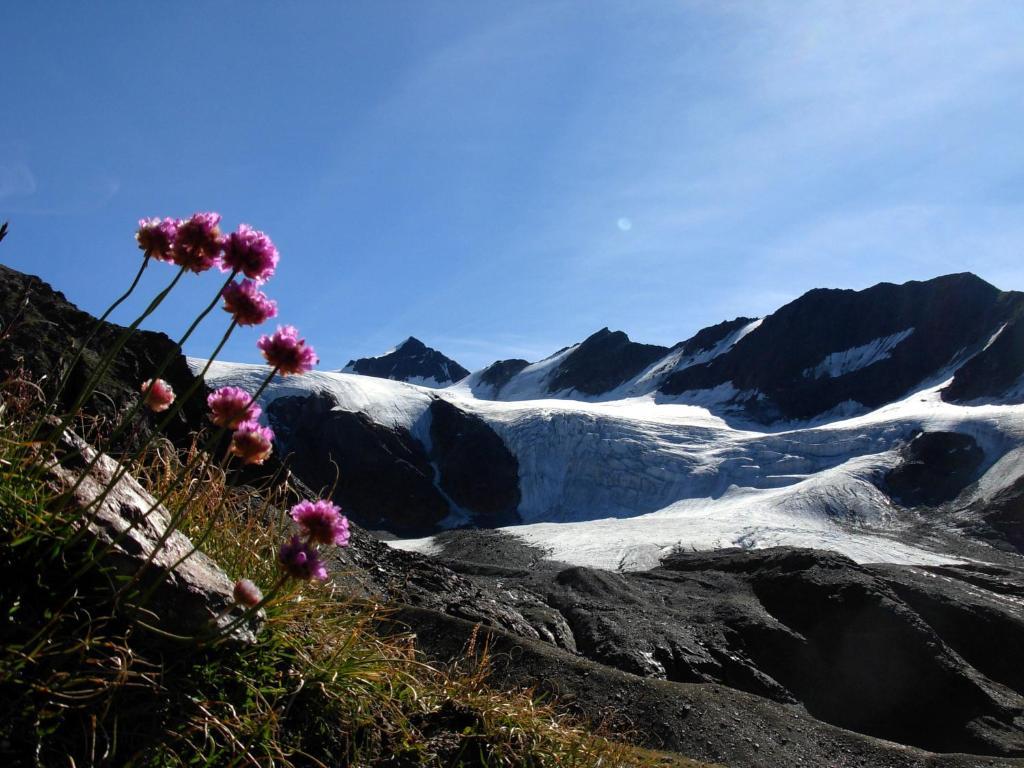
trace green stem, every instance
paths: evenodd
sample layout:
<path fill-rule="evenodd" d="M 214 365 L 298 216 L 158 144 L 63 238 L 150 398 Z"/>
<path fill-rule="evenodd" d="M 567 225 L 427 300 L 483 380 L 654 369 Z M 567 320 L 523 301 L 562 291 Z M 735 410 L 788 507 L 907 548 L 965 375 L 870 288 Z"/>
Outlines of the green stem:
<path fill-rule="evenodd" d="M 237 274 L 238 270 L 233 270 L 213 299 L 197 317 L 161 363 L 156 372 L 151 378 L 152 383 L 135 402 L 126 415 L 122 417 L 114 431 L 108 439 L 108 445 L 114 445 L 135 416 L 144 405 L 146 398 L 156 381 L 179 355 L 184 345 L 201 322 L 213 309 L 222 296 L 224 290 Z M 196 378 L 184 396 L 179 398 L 158 428 L 152 432 L 141 448 L 135 453 L 139 456 L 159 433 L 181 409 L 186 401 L 197 390 L 202 378 Z M 226 333 L 222 338 L 210 360 L 217 355 L 236 325 L 233 320 Z M 99 458 L 99 453 L 84 470 L 82 478 L 90 472 Z M 77 453 L 73 453 L 61 459 L 62 463 L 74 457 Z M 78 482 L 70 491 L 77 490 Z"/>
<path fill-rule="evenodd" d="M 54 397 L 55 402 L 59 397 L 67 383 L 71 373 L 89 343 L 100 329 L 103 324 L 116 308 L 122 304 L 133 292 L 138 284 L 151 259 L 151 254 L 147 253 L 135 277 L 127 291 L 111 304 L 108 308 L 96 321 L 88 335 L 81 342 L 78 349 L 58 387 Z"/>
<path fill-rule="evenodd" d="M 162 302 L 175 286 L 187 269 L 183 266 L 177 273 L 169 285 L 154 298 L 143 313 L 127 328 L 123 332 L 101 361 L 71 408 L 48 438 L 44 441 L 44 445 L 50 444 L 60 437 L 93 392 L 112 362 L 120 352 L 139 326 Z"/>

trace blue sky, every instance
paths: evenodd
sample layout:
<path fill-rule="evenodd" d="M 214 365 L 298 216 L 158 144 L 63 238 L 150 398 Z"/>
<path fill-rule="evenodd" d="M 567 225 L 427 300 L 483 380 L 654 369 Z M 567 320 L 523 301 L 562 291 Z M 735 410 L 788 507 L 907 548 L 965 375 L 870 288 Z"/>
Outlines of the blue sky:
<path fill-rule="evenodd" d="M 299 326 L 331 369 L 415 335 L 474 369 L 504 356 L 537 359 L 606 325 L 641 341 L 671 344 L 723 318 L 767 313 L 813 286 L 859 287 L 971 269 L 1002 288 L 1024 288 L 1024 4 L 1017 2 L 601 2 L 404 2 L 20 3 L 5 9 L 0 57 L 0 217 L 12 223 L 0 262 L 40 275 L 82 307 L 99 313 L 133 274 L 139 257 L 131 237 L 138 217 L 218 210 L 231 228 L 244 221 L 268 232 L 281 249 L 282 265 L 267 290 L 280 302 L 282 320 Z M 218 287 L 216 277 L 194 277 L 147 326 L 176 336 Z M 227 322 L 220 312 L 205 323 L 186 351 L 201 357 L 213 348 Z M 236 333 L 222 357 L 255 362 L 254 331 Z M 172 273 L 158 264 L 144 286 L 154 292 Z"/>

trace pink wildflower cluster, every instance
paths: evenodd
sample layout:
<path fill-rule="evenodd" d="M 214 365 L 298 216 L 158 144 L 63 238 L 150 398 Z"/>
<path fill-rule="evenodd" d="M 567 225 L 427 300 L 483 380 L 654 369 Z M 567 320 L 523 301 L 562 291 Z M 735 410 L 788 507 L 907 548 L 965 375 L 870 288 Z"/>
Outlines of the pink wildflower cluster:
<path fill-rule="evenodd" d="M 252 395 L 239 387 L 228 386 L 217 389 L 207 397 L 207 404 L 210 410 L 210 419 L 215 425 L 236 430 L 243 423 L 256 422 L 261 413 L 261 408 L 253 402 Z"/>
<path fill-rule="evenodd" d="M 172 252 L 177 236 L 179 221 L 168 218 L 151 218 L 140 220 L 136 238 L 140 248 L 147 255 L 161 261 L 172 262 Z"/>
<path fill-rule="evenodd" d="M 274 435 L 270 428 L 261 426 L 257 420 L 262 412 L 260 407 L 255 403 L 252 395 L 239 387 L 227 386 L 218 389 L 209 395 L 207 399 L 210 420 L 217 426 L 234 430 L 228 450 L 232 454 L 239 457 L 245 464 L 262 464 L 272 452 Z"/>
<path fill-rule="evenodd" d="M 195 214 L 187 220 L 178 223 L 177 233 L 171 255 L 171 260 L 178 265 L 186 268 L 195 273 L 199 273 L 220 265 L 223 248 L 223 241 L 219 228 L 221 218 L 220 214 L 209 212 Z"/>
<path fill-rule="evenodd" d="M 280 258 L 277 248 L 265 233 L 243 223 L 233 232 L 223 236 L 220 230 L 221 216 L 214 212 L 197 212 L 187 219 L 156 218 L 140 219 L 136 237 L 139 247 L 148 256 L 199 273 L 215 267 L 231 274 L 230 282 L 222 289 L 223 308 L 239 326 L 258 326 L 278 315 L 277 303 L 261 291 L 261 286 L 274 275 Z M 312 346 L 299 336 L 294 326 L 279 326 L 274 334 L 261 336 L 257 344 L 267 362 L 283 375 L 309 372 L 317 363 L 318 359 Z M 242 280 L 234 281 L 234 275 L 243 275 Z"/>
<path fill-rule="evenodd" d="M 327 570 L 319 551 L 319 545 L 346 547 L 350 540 L 349 523 L 338 506 L 327 500 L 301 501 L 292 508 L 289 514 L 298 526 L 301 534 L 292 536 L 290 540 L 282 545 L 279 552 L 279 562 L 286 573 L 293 578 L 304 580 L 314 579 L 323 581 L 327 578 Z"/>
<path fill-rule="evenodd" d="M 140 388 L 146 406 L 153 412 L 163 412 L 169 409 L 175 399 L 175 394 L 170 384 L 164 380 L 158 379 L 150 379 L 143 382 Z"/>
<path fill-rule="evenodd" d="M 268 427 L 264 427 L 255 422 L 247 422 L 239 425 L 232 435 L 229 451 L 240 458 L 246 464 L 262 464 L 270 455 L 273 449 L 272 442 L 274 438 L 274 432 Z"/>
<path fill-rule="evenodd" d="M 223 308 L 233 316 L 238 325 L 245 326 L 253 326 L 261 324 L 277 315 L 277 303 L 269 298 L 259 289 L 257 282 L 246 279 L 239 282 L 233 281 L 226 286 L 222 293 L 224 300 Z"/>
<path fill-rule="evenodd" d="M 318 359 L 312 346 L 308 345 L 305 339 L 299 338 L 297 329 L 291 325 L 279 326 L 273 335 L 262 335 L 257 342 L 257 346 L 269 364 L 276 369 L 281 375 L 299 374 L 307 372 L 317 364 Z"/>
<path fill-rule="evenodd" d="M 261 284 L 273 275 L 279 259 L 278 251 L 270 239 L 264 233 L 242 223 L 237 231 L 225 237 L 223 245 L 222 270 L 240 272 L 247 277 Z"/>
<path fill-rule="evenodd" d="M 254 608 L 260 604 L 263 599 L 263 595 L 260 589 L 249 579 L 240 579 L 234 584 L 233 591 L 233 596 L 236 602 L 248 608 Z"/>

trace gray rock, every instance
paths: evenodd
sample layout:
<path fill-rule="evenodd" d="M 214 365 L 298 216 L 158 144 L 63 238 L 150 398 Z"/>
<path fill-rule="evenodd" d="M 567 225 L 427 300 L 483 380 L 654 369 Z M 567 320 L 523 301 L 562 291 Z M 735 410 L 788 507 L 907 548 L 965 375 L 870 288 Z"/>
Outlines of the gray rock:
<path fill-rule="evenodd" d="M 193 541 L 176 529 L 157 547 L 171 522 L 171 512 L 154 499 L 129 472 L 121 477 L 101 502 L 93 505 L 122 466 L 104 453 L 84 480 L 75 487 L 76 481 L 98 452 L 79 437 L 68 432 L 62 448 L 71 456 L 64 465 L 51 467 L 49 474 L 74 510 L 81 511 L 86 531 L 85 542 L 97 544 L 93 551 L 102 554 L 102 564 L 125 576 L 138 578 L 142 593 L 154 586 L 151 601 L 133 608 L 145 612 L 145 622 L 179 636 L 199 636 L 234 623 L 243 614 L 233 598 L 233 583 L 222 569 L 204 553 L 194 550 Z M 231 633 L 231 640 L 252 643 L 262 617 L 235 626 Z"/>

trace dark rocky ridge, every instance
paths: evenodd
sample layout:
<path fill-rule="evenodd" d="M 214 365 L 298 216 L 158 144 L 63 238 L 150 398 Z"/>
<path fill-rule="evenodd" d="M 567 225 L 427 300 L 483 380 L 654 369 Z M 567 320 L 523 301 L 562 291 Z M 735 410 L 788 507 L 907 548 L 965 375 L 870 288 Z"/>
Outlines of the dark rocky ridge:
<path fill-rule="evenodd" d="M 980 350 L 998 328 L 1024 310 L 1024 293 L 1002 292 L 974 275 L 964 273 L 900 285 L 882 283 L 862 291 L 821 289 L 811 291 L 765 318 L 763 323 L 724 354 L 707 363 L 686 368 L 667 377 L 660 390 L 667 395 L 712 388 L 730 381 L 737 390 L 760 393 L 761 399 L 749 398 L 744 405 L 751 415 L 763 420 L 814 417 L 850 399 L 871 409 L 891 401 L 952 363 Z M 912 333 L 890 350 L 887 358 L 837 377 L 815 377 L 807 373 L 829 356 L 912 329 Z"/>
<path fill-rule="evenodd" d="M 681 349 L 684 355 L 689 356 L 703 351 L 712 349 L 731 334 L 755 320 L 755 318 L 739 317 L 732 320 L 719 323 L 702 329 L 689 339 L 674 346 L 673 349 Z"/>
<path fill-rule="evenodd" d="M 480 378 L 481 383 L 491 386 L 493 390 L 493 396 L 497 397 L 504 386 L 517 374 L 529 365 L 528 361 L 521 359 L 507 359 L 497 361 L 481 371 Z"/>
<path fill-rule="evenodd" d="M 409 337 L 391 352 L 385 355 L 349 361 L 343 371 L 395 380 L 419 382 L 433 380 L 439 387 L 456 382 L 469 375 L 469 371 L 450 358 L 413 337 Z"/>
<path fill-rule="evenodd" d="M 612 332 L 607 328 L 603 328 L 583 341 L 574 351 L 563 360 L 548 383 L 548 391 L 555 392 L 570 389 L 589 395 L 602 394 L 624 383 L 666 354 L 669 350 L 664 347 L 633 342 L 621 331 Z"/>

